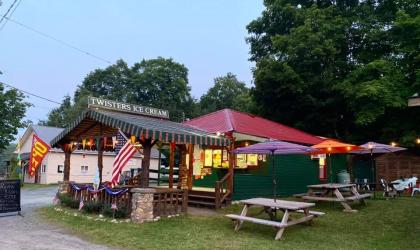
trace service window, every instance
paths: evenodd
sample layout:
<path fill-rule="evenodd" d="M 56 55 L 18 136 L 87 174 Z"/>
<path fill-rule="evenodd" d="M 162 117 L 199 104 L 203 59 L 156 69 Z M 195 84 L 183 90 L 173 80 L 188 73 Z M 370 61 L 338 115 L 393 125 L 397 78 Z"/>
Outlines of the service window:
<path fill-rule="evenodd" d="M 246 154 L 237 154 L 236 157 L 236 167 L 239 168 L 247 168 Z"/>
<path fill-rule="evenodd" d="M 58 165 L 57 168 L 57 173 L 63 173 L 64 171 L 64 166 L 62 165 Z"/>
<path fill-rule="evenodd" d="M 88 166 L 81 166 L 81 173 L 87 173 L 88 171 Z"/>
<path fill-rule="evenodd" d="M 212 157 L 213 155 L 213 167 L 217 167 L 215 168 L 221 167 L 222 163 L 222 150 L 218 149 L 217 150 L 213 150 Z"/>
<path fill-rule="evenodd" d="M 212 167 L 213 165 L 213 150 L 211 149 L 205 149 L 204 152 L 205 156 L 204 161 L 204 167 Z"/>
<path fill-rule="evenodd" d="M 247 157 L 247 166 L 258 166 L 258 154 L 248 154 Z"/>

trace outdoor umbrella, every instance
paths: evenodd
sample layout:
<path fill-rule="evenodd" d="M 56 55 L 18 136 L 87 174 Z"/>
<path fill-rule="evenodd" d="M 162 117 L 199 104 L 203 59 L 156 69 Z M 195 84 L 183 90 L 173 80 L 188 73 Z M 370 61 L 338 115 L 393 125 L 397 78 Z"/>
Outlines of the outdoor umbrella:
<path fill-rule="evenodd" d="M 273 184 L 273 191 L 274 201 L 276 201 L 276 189 L 277 185 L 275 176 L 274 155 L 285 154 L 306 154 L 314 152 L 316 150 L 306 146 L 286 142 L 277 140 L 272 140 L 263 142 L 251 145 L 251 146 L 239 148 L 233 151 L 234 154 L 270 154 L 272 157 Z"/>
<path fill-rule="evenodd" d="M 360 148 L 359 150 L 353 151 L 350 153 L 359 154 L 370 154 L 371 160 L 371 162 L 372 182 L 374 182 L 375 168 L 374 160 L 373 158 L 373 154 L 379 154 L 390 153 L 399 151 L 406 150 L 406 148 L 398 147 L 385 144 L 382 144 L 374 142 L 368 142 L 359 146 Z"/>
<path fill-rule="evenodd" d="M 330 177 L 330 181 L 332 184 L 332 169 L 331 158 L 331 154 L 344 154 L 354 150 L 358 150 L 361 149 L 357 146 L 352 144 L 343 143 L 336 140 L 334 140 L 328 139 L 318 144 L 312 146 L 313 149 L 317 149 L 318 150 L 320 154 L 327 154 L 329 159 Z"/>

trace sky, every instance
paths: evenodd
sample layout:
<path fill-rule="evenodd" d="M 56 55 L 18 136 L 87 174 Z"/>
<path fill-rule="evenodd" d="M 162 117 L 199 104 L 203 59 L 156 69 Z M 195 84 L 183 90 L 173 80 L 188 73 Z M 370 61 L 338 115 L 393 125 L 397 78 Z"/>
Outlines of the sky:
<path fill-rule="evenodd" d="M 122 1 L 112 0 L 107 1 L 99 0 L 22 0 L 12 15 L 12 19 L 113 63 L 120 58 L 132 65 L 143 59 L 151 59 L 160 56 L 173 59 L 177 62 L 184 64 L 189 70 L 189 83 L 194 97 L 198 98 L 212 86 L 215 77 L 225 75 L 228 71 L 236 74 L 239 80 L 244 81 L 248 86 L 252 85 L 252 68 L 254 64 L 249 61 L 249 46 L 245 40 L 247 36 L 246 24 L 260 16 L 263 9 L 262 0 L 133 0 Z M 72 95 L 87 74 L 95 69 L 108 67 L 108 63 L 82 53 L 24 28 L 10 21 L 0 31 L 0 72 L 0 81 L 55 101 L 61 102 L 65 95 Z M 27 112 L 26 118 L 36 123 L 47 118 L 48 111 L 59 105 L 29 96 L 27 100 L 34 105 Z M 5 13 L 14 0 L 1 0 L 0 15 Z"/>

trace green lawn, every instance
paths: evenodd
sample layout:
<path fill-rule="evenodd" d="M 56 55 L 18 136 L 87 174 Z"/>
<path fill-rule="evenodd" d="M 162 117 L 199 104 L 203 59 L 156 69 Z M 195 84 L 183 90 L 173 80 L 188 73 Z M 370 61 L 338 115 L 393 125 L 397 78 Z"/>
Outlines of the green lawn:
<path fill-rule="evenodd" d="M 39 213 L 48 221 L 62 225 L 75 234 L 93 242 L 125 249 L 247 249 L 391 249 L 420 249 L 420 198 L 402 197 L 392 200 L 376 200 L 368 201 L 368 206 L 353 206 L 360 211 L 356 213 L 343 213 L 340 204 L 333 204 L 328 203 L 318 204 L 315 210 L 327 212 L 325 216 L 315 219 L 313 226 L 298 225 L 287 228 L 281 241 L 274 241 L 275 229 L 266 226 L 250 224 L 245 222 L 243 227 L 237 234 L 233 230 L 233 224 L 230 220 L 223 217 L 223 213 L 239 213 L 241 207 L 234 205 L 221 211 L 221 215 L 211 217 L 185 216 L 163 219 L 157 222 L 141 224 L 123 223 L 116 224 L 109 222 L 95 221 L 84 216 L 75 217 L 50 207 L 40 209 Z"/>
<path fill-rule="evenodd" d="M 31 190 L 33 190 L 42 188 L 46 188 L 50 187 L 59 186 L 56 184 L 42 184 L 28 183 L 24 183 L 24 186 L 23 184 L 22 189 Z"/>

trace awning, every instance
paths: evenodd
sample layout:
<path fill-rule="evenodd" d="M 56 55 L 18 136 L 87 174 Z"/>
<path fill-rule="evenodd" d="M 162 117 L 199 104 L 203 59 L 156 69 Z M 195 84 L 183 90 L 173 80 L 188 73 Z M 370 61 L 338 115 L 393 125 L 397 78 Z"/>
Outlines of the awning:
<path fill-rule="evenodd" d="M 154 140 L 158 140 L 164 142 L 174 142 L 180 144 L 190 144 L 222 146 L 228 146 L 230 142 L 229 139 L 200 130 L 184 124 L 174 122 L 167 120 L 136 115 L 123 113 L 100 110 L 86 110 L 81 115 L 50 142 L 51 147 L 56 147 L 61 144 L 69 143 L 74 141 L 78 141 L 84 137 L 105 136 L 111 136 L 116 135 L 116 131 L 119 129 L 128 135 L 134 135 L 140 137 L 150 138 Z"/>

